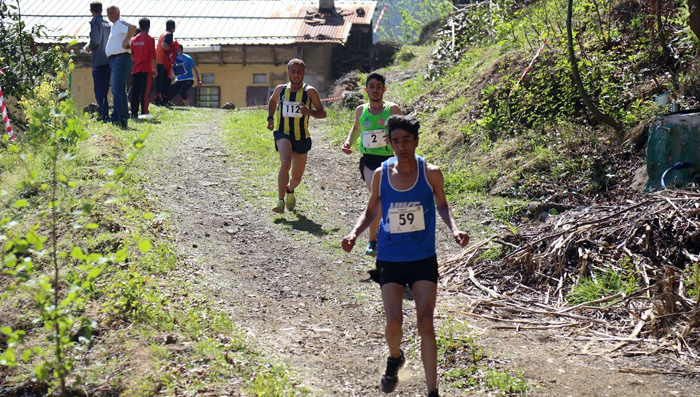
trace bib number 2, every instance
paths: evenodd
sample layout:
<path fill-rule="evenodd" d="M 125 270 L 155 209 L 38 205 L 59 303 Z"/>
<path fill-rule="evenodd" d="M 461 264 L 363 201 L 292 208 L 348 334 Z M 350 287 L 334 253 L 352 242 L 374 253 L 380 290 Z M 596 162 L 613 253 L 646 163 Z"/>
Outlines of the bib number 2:
<path fill-rule="evenodd" d="M 363 132 L 363 138 L 362 143 L 365 148 L 372 148 L 387 147 L 385 130 L 381 129 L 377 130 L 367 130 Z"/>
<path fill-rule="evenodd" d="M 422 205 L 403 208 L 394 208 L 390 209 L 388 215 L 389 219 L 390 231 L 393 234 L 405 233 L 425 230 L 425 224 Z"/>
<path fill-rule="evenodd" d="M 282 104 L 282 116 L 290 118 L 300 118 L 303 116 L 300 109 L 302 104 L 301 102 L 284 101 Z"/>

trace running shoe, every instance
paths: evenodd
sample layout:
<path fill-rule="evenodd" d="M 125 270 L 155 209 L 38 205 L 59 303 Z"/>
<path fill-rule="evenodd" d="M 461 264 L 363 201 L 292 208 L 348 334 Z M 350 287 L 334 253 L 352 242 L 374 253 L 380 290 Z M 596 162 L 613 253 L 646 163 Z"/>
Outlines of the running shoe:
<path fill-rule="evenodd" d="M 273 212 L 281 214 L 284 213 L 285 202 L 284 201 L 284 200 L 279 199 L 275 207 L 271 208 Z"/>
<path fill-rule="evenodd" d="M 294 192 L 287 192 L 287 197 L 286 206 L 287 210 L 291 211 L 294 210 L 294 209 L 296 205 L 296 200 Z"/>
<path fill-rule="evenodd" d="M 405 357 L 403 351 L 400 351 L 400 358 L 394 358 L 390 356 L 387 359 L 387 365 L 385 373 L 381 379 L 381 388 L 383 392 L 388 393 L 393 392 L 398 384 L 398 374 L 399 370 L 405 363 Z"/>
<path fill-rule="evenodd" d="M 378 256 L 377 255 L 377 241 L 369 241 L 366 248 L 365 253 L 365 254 L 374 257 Z"/>
<path fill-rule="evenodd" d="M 430 392 L 427 397 L 439 397 L 439 394 L 437 390 Z"/>

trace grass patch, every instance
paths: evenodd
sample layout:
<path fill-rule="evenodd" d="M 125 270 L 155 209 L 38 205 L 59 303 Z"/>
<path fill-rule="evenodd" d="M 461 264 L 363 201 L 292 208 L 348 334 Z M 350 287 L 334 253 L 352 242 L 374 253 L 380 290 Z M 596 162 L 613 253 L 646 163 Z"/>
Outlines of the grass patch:
<path fill-rule="evenodd" d="M 248 200 L 259 200 L 260 196 L 268 198 L 271 204 L 277 196 L 277 177 L 279 170 L 279 156 L 276 150 L 272 131 L 267 130 L 266 111 L 258 110 L 254 111 L 234 111 L 225 117 L 223 141 L 237 166 L 247 171 L 240 174 L 245 180 L 239 185 L 245 187 L 239 192 Z M 299 188 L 302 193 L 305 189 L 303 183 Z"/>
<path fill-rule="evenodd" d="M 595 273 L 590 277 L 581 277 L 566 296 L 568 302 L 574 305 L 592 301 L 622 292 L 628 295 L 638 290 L 637 278 L 631 270 L 623 270 L 609 269 L 604 272 L 599 273 Z M 617 301 L 614 300 L 603 304 L 610 305 Z"/>
<path fill-rule="evenodd" d="M 181 261 L 171 239 L 167 214 L 142 187 L 148 183 L 146 169 L 167 160 L 171 148 L 181 143 L 182 135 L 171 132 L 190 126 L 207 126 L 222 112 L 200 109 L 183 109 L 169 110 L 154 107 L 155 121 L 151 123 L 132 123 L 130 129 L 122 130 L 110 125 L 88 122 L 89 139 L 76 146 L 73 161 L 60 169 L 77 187 L 61 196 L 60 205 L 70 211 L 80 209 L 86 202 L 95 207 L 89 219 L 80 223 L 95 225 L 89 228 L 60 223 L 61 245 L 76 244 L 86 253 L 126 250 L 128 259 L 110 264 L 95 281 L 84 304 L 75 306 L 75 316 L 84 316 L 93 320 L 97 327 L 89 349 L 79 343 L 71 365 L 77 378 L 71 378 L 70 383 L 88 391 L 98 388 L 122 395 L 199 395 L 206 392 L 221 395 L 307 395 L 307 391 L 298 385 L 289 369 L 265 357 L 225 311 L 207 302 L 215 300 L 200 287 L 195 268 Z M 36 324 L 31 291 L 15 289 L 4 275 L 0 280 L 0 310 L 4 315 L 3 325 L 27 331 L 21 346 L 31 349 L 38 347 L 50 350 L 42 323 Z M 40 148 L 28 156 L 2 155 L 6 164 L 14 164 L 13 176 L 35 174 L 34 179 L 41 181 L 45 174 L 46 153 Z M 29 207 L 46 199 L 46 192 L 39 187 L 30 191 L 5 177 L 7 170 L 3 174 L 3 201 L 9 204 L 30 193 Z M 124 152 L 130 150 L 130 142 L 145 132 L 149 132 L 144 152 L 131 167 L 122 169 L 123 177 L 118 183 L 107 183 L 111 172 L 123 165 Z M 0 210 L 2 218 L 15 217 L 11 227 L 19 233 L 28 229 L 44 215 L 6 205 Z M 6 384 L 19 384 L 30 381 L 36 360 L 31 359 L 11 369 L 3 368 Z M 69 261 L 60 267 L 61 284 L 77 284 L 85 275 Z M 37 255 L 36 264 L 42 266 L 42 255 Z M 38 229 L 39 236 L 46 231 Z"/>
<path fill-rule="evenodd" d="M 444 393 L 450 395 L 452 390 L 457 390 L 471 394 L 485 393 L 490 396 L 492 393 L 514 395 L 525 395 L 531 386 L 523 379 L 522 373 L 492 368 L 494 366 L 486 361 L 487 355 L 479 345 L 472 332 L 465 323 L 450 318 L 443 322 L 441 327 L 436 331 L 436 338 L 438 349 L 438 368 L 450 368 L 442 374 Z"/>

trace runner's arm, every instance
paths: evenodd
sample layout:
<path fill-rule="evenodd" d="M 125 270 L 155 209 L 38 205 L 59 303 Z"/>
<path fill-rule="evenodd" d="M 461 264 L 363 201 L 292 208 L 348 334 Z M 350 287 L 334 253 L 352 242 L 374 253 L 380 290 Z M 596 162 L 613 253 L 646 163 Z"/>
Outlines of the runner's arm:
<path fill-rule="evenodd" d="M 274 130 L 274 115 L 277 109 L 278 103 L 278 99 L 283 85 L 278 85 L 269 99 L 268 104 L 267 130 Z"/>
<path fill-rule="evenodd" d="M 377 168 L 374 172 L 372 182 L 372 188 L 369 200 L 366 209 L 360 216 L 356 224 L 350 233 L 343 238 L 341 245 L 343 250 L 350 252 L 354 246 L 358 235 L 368 228 L 377 215 L 381 204 L 379 194 L 382 168 Z"/>
<path fill-rule="evenodd" d="M 193 66 L 193 69 L 192 67 L 195 77 L 196 75 L 195 86 L 200 87 L 202 84 L 202 82 L 199 71 L 197 67 L 198 66 Z"/>
<path fill-rule="evenodd" d="M 309 97 L 314 108 L 313 110 L 305 107 L 307 106 L 302 105 L 301 113 L 307 115 L 311 116 L 315 118 L 320 119 L 326 118 L 326 112 L 322 103 L 321 102 L 320 97 L 317 90 L 313 87 L 309 87 L 307 90 Z M 307 110 L 308 114 L 304 112 Z"/>
<path fill-rule="evenodd" d="M 458 244 L 463 247 L 467 245 L 469 241 L 469 234 L 459 229 L 454 218 L 454 216 L 447 202 L 444 190 L 444 179 L 442 171 L 439 167 L 432 165 L 427 165 L 427 179 L 433 190 L 437 212 L 448 227 L 452 233 L 453 237 Z"/>
<path fill-rule="evenodd" d="M 360 133 L 361 129 L 359 122 L 359 119 L 362 113 L 362 104 L 356 108 L 355 115 L 355 121 L 353 125 L 349 131 L 346 140 L 341 147 L 342 151 L 347 154 L 351 154 L 352 152 L 351 148 L 357 139 Z"/>

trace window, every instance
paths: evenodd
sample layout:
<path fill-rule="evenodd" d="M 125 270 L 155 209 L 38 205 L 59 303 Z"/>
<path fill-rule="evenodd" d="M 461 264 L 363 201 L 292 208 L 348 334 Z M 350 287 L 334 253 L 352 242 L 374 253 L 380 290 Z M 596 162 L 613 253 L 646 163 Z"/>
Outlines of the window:
<path fill-rule="evenodd" d="M 253 84 L 266 84 L 267 82 L 266 74 L 254 74 L 253 77 Z"/>
<path fill-rule="evenodd" d="M 212 108 L 220 108 L 220 87 L 199 87 L 197 91 L 197 106 L 201 107 Z"/>
<path fill-rule="evenodd" d="M 206 73 L 202 74 L 202 83 L 205 84 L 214 84 L 215 82 L 215 78 L 213 73 Z"/>

